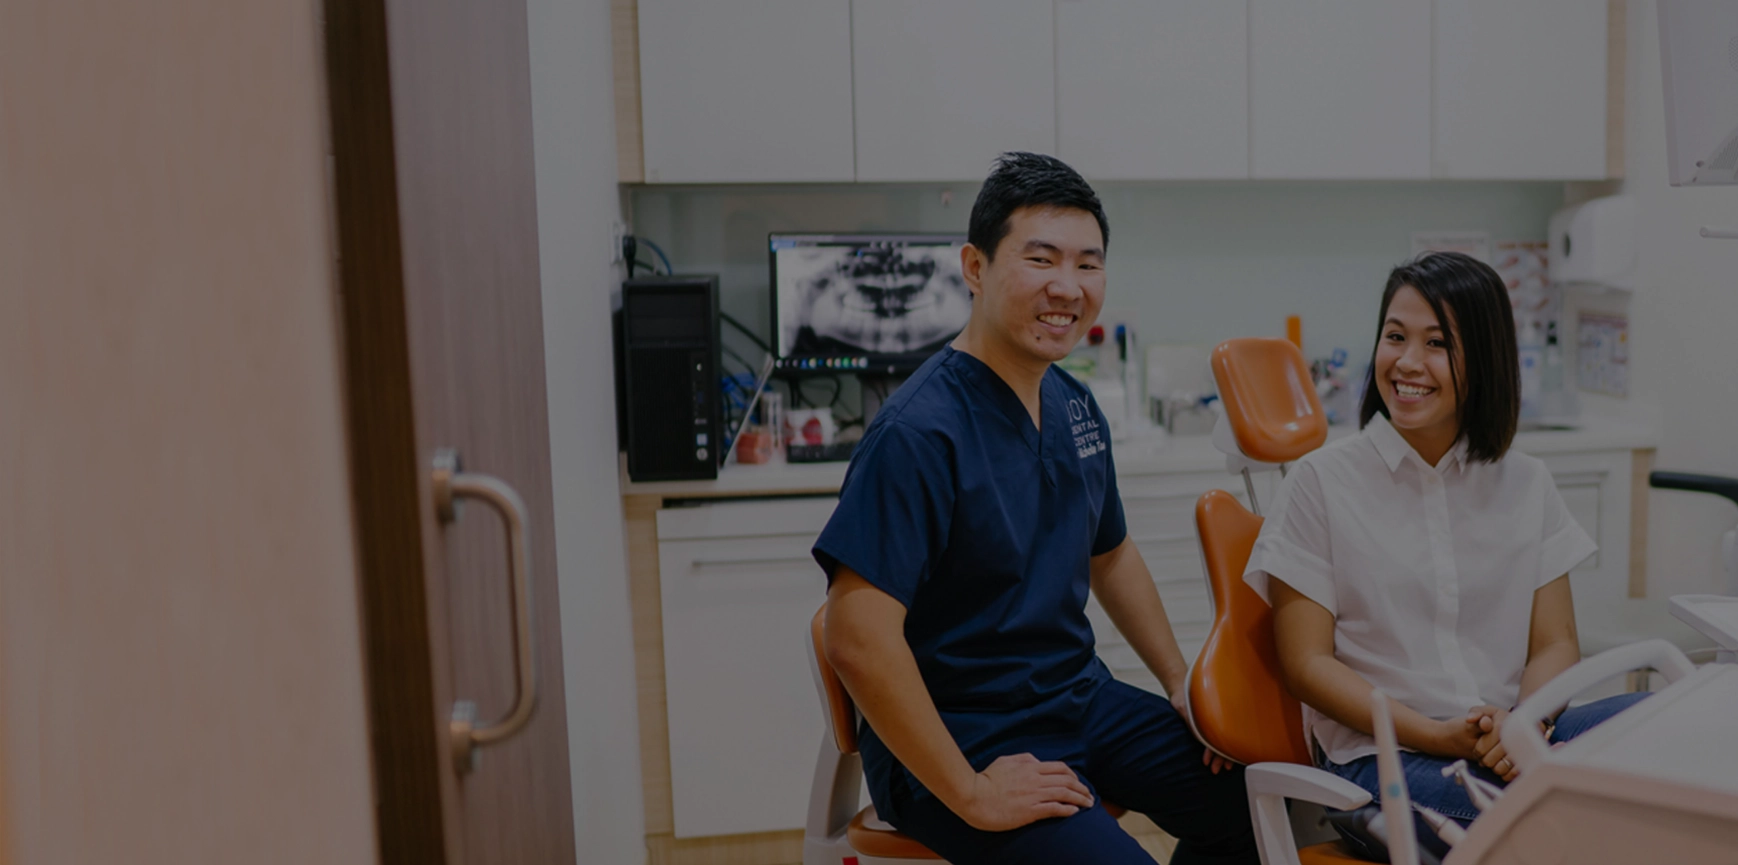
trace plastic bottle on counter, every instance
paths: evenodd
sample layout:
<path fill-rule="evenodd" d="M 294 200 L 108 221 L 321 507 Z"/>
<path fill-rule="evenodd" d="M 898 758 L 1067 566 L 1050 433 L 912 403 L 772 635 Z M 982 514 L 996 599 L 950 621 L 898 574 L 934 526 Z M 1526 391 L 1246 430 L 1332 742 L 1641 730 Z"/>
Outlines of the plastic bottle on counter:
<path fill-rule="evenodd" d="M 1543 375 L 1544 343 L 1536 320 L 1518 317 L 1516 324 L 1521 392 L 1520 418 L 1524 420 L 1536 419 L 1542 414 L 1544 387 Z"/>

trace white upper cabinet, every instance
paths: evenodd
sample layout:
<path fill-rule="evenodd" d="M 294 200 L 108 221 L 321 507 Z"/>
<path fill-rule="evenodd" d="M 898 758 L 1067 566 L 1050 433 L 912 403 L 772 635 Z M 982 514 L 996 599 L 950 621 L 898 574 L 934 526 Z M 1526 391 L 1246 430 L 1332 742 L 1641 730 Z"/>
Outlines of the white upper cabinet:
<path fill-rule="evenodd" d="M 1056 111 L 1053 0 L 853 0 L 851 29 L 855 101 L 856 178 L 861 181 L 982 180 L 998 152 L 1013 150 L 1056 152 Z"/>
<path fill-rule="evenodd" d="M 1610 135 L 1622 118 L 1608 115 L 1611 53 L 1606 0 L 1044 0 L 637 0 L 644 179 L 648 183 L 904 181 L 981 181 L 998 153 L 1012 149 L 1056 153 L 1094 180 L 1259 179 L 1596 179 L 1608 176 Z"/>
<path fill-rule="evenodd" d="M 1251 167 L 1255 178 L 1391 179 L 1428 178 L 1431 173 L 1431 0 L 1249 0 Z"/>
<path fill-rule="evenodd" d="M 800 181 L 849 181 L 854 179 L 850 0 L 638 0 L 639 52 L 645 180 L 653 183 Z"/>
<path fill-rule="evenodd" d="M 1249 177 L 1248 122 L 1248 9 L 1244 3 L 1221 0 L 1055 0 L 1059 155 L 1092 179 L 1240 179 Z"/>
<path fill-rule="evenodd" d="M 1443 178 L 1544 179 L 1602 178 L 1606 176 L 1607 42 L 1607 3 L 1588 0 L 1435 0 L 1435 128 L 1434 175 Z"/>

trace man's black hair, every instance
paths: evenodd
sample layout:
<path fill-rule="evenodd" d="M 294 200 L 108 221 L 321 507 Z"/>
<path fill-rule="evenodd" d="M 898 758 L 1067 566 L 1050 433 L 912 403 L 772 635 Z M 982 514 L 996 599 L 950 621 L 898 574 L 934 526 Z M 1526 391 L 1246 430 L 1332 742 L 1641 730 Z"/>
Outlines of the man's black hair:
<path fill-rule="evenodd" d="M 1077 209 L 1092 215 L 1099 224 L 1103 246 L 1108 246 L 1108 224 L 1101 202 L 1092 188 L 1078 172 L 1056 157 L 1026 152 L 1005 152 L 998 157 L 972 208 L 968 230 L 968 241 L 993 261 L 996 248 L 1011 230 L 1010 219 L 1014 212 L 1024 207 L 1052 207 Z"/>
<path fill-rule="evenodd" d="M 1504 456 L 1517 431 L 1521 392 L 1517 343 L 1511 303 L 1504 282 L 1490 266 L 1460 252 L 1427 253 L 1392 270 L 1383 293 L 1376 348 L 1380 345 L 1392 299 L 1400 289 L 1409 286 L 1417 290 L 1433 310 L 1448 348 L 1452 385 L 1458 394 L 1459 434 L 1467 443 L 1467 460 L 1493 463 Z M 1377 414 L 1390 415 L 1375 382 L 1375 347 L 1360 413 L 1360 426 L 1367 424 Z M 1464 361 L 1464 370 L 1456 359 L 1457 353 Z"/>

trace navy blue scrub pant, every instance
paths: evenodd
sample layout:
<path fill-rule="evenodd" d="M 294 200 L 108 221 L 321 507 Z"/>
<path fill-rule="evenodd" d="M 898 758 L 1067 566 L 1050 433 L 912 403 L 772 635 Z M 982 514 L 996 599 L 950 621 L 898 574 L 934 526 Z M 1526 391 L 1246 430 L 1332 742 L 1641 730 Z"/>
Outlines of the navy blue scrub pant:
<path fill-rule="evenodd" d="M 1089 703 L 1079 735 L 1032 751 L 1041 760 L 1064 760 L 1100 798 L 1098 805 L 1069 817 L 1047 819 L 1007 832 L 987 832 L 970 827 L 925 789 L 892 804 L 882 818 L 955 865 L 978 863 L 1073 863 L 1077 865 L 1150 864 L 1155 862 L 1104 809 L 1103 799 L 1144 814 L 1179 841 L 1170 861 L 1173 865 L 1203 865 L 1207 863 L 1258 864 L 1241 767 L 1213 775 L 1202 760 L 1204 749 L 1167 699 L 1113 680 L 1103 685 Z"/>

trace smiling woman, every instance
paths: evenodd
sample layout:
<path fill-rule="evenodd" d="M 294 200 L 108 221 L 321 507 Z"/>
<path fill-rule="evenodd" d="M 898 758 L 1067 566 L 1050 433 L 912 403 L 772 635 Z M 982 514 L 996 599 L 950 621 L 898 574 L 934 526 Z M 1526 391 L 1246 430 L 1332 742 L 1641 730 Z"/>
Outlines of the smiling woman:
<path fill-rule="evenodd" d="M 1443 778 L 1440 768 L 1462 758 L 1488 783 L 1503 784 L 1519 775 L 1500 736 L 1508 710 L 1580 659 L 1569 572 L 1598 549 L 1571 516 L 1544 462 L 1510 449 L 1520 411 L 1517 349 L 1507 292 L 1491 268 L 1463 254 L 1435 252 L 1392 270 L 1385 289 L 1358 435 L 1306 454 L 1282 483 L 1250 557 L 1243 580 L 1274 607 L 1274 635 L 1286 687 L 1302 702 L 1318 765 L 1377 794 L 1371 703 L 1372 687 L 1386 693 L 1413 799 L 1465 825 L 1478 813 L 1465 791 Z M 1555 740 L 1563 741 L 1620 711 L 1636 698 L 1628 695 L 1576 707 L 1561 716 Z M 1431 827 L 1419 825 L 1418 838 L 1433 838 Z"/>
<path fill-rule="evenodd" d="M 1384 293 L 1377 340 L 1360 415 L 1362 425 L 1381 413 L 1426 461 L 1434 465 L 1461 437 L 1466 437 L 1469 459 L 1488 462 L 1502 458 L 1516 432 L 1521 398 L 1514 322 L 1506 290 L 1497 274 L 1487 265 L 1462 253 L 1430 253 L 1391 271 Z"/>

